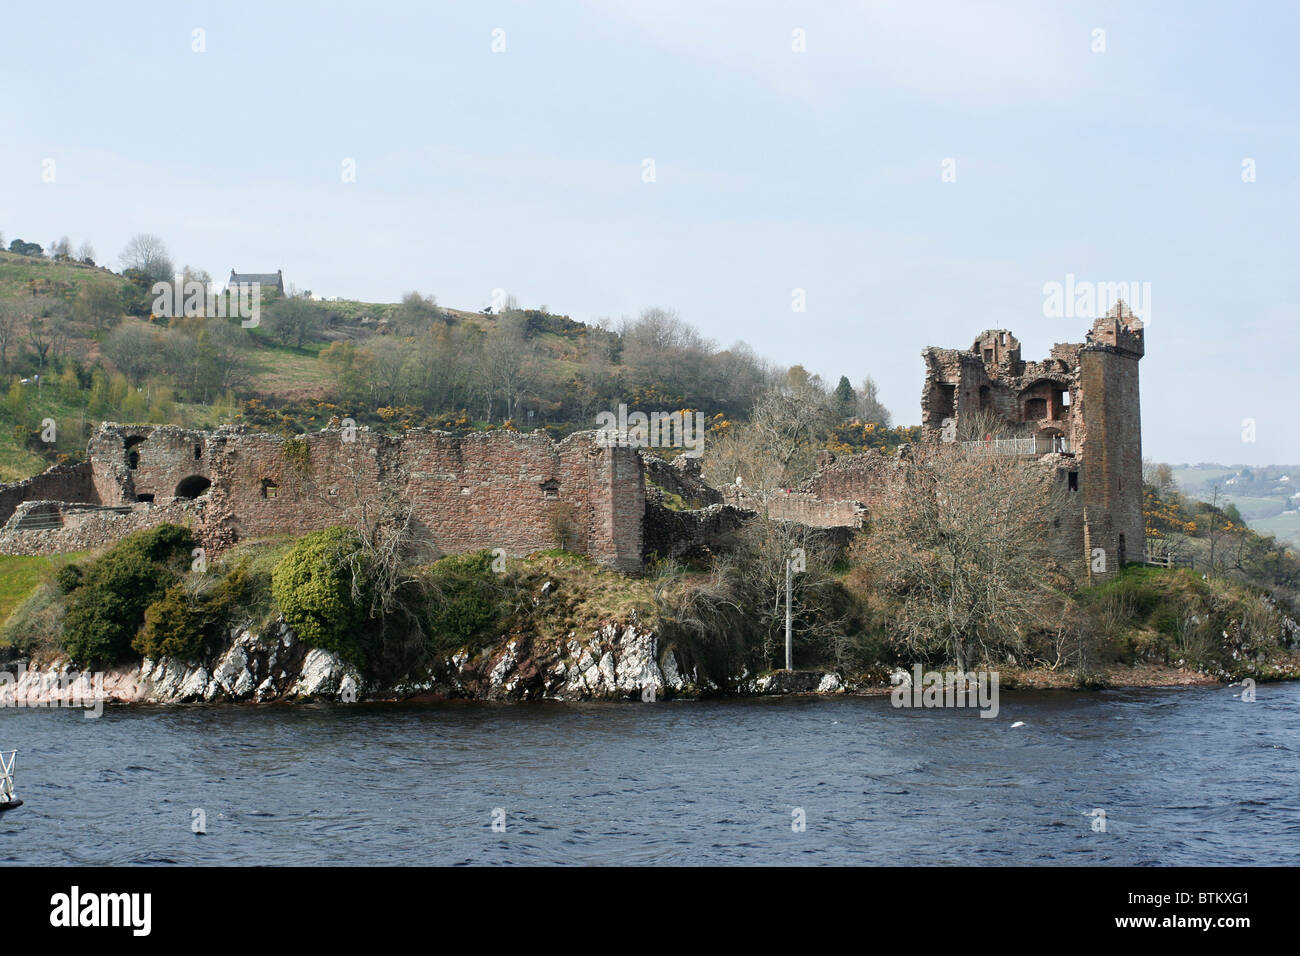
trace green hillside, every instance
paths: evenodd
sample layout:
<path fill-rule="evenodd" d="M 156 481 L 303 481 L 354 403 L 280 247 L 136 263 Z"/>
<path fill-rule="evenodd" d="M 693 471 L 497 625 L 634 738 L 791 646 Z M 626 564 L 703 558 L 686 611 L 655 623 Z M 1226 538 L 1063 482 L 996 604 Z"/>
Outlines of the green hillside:
<path fill-rule="evenodd" d="M 147 266 L 118 273 L 87 263 L 0 251 L 0 482 L 21 479 L 83 452 L 88 434 L 102 420 L 208 427 L 231 421 L 293 435 L 346 417 L 376 429 L 397 430 L 419 426 L 458 430 L 543 428 L 555 437 L 594 427 L 597 414 L 626 402 L 632 407 L 703 412 L 716 436 L 750 417 L 756 402 L 776 389 L 795 390 L 818 410 L 810 426 L 824 444 L 841 452 L 898 446 L 912 432 L 886 428 L 889 414 L 877 401 L 869 378 L 856 390 L 845 376 L 834 389 L 798 366 L 782 369 L 758 357 L 742 343 L 724 350 L 668 310 L 650 309 L 616 328 L 587 325 L 543 308 L 523 308 L 510 299 L 496 313 L 442 308 L 433 297 L 410 291 L 398 302 L 318 301 L 289 289 L 286 297 L 265 289 L 256 325 L 246 328 L 227 301 L 187 302 L 182 288 L 177 309 L 159 308 L 150 276 L 177 272 L 159 243 Z M 849 369 L 862 382 L 865 370 Z"/>
<path fill-rule="evenodd" d="M 1300 545 L 1300 465 L 1273 465 L 1255 468 L 1239 465 L 1198 464 L 1173 467 L 1172 474 L 1183 492 L 1201 501 L 1212 502 L 1216 496 L 1221 507 L 1233 506 L 1252 530 L 1264 535 L 1273 535 L 1294 545 Z"/>

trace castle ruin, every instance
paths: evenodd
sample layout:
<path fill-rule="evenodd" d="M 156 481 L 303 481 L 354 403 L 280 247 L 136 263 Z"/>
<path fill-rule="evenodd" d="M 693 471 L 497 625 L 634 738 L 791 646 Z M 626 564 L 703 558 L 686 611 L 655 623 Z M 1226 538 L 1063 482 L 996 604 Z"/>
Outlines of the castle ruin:
<path fill-rule="evenodd" d="M 393 495 L 409 503 L 420 536 L 442 554 L 497 547 L 512 557 L 561 546 L 619 570 L 638 571 L 649 552 L 669 557 L 688 547 L 716 543 L 754 512 L 818 528 L 859 528 L 905 461 L 876 452 L 842 457 L 822 452 L 818 471 L 795 490 L 760 496 L 737 485 L 714 491 L 699 478 L 699 460 L 682 458 L 669 465 L 584 431 L 554 443 L 543 431 L 458 434 L 414 429 L 396 437 L 336 426 L 292 439 L 228 425 L 209 432 L 171 427 L 104 423 L 89 441 L 87 461 L 56 466 L 28 480 L 0 487 L 0 553 L 31 554 L 81 551 L 112 543 L 136 529 L 170 521 L 188 525 L 211 556 L 239 541 L 347 524 L 358 505 Z M 1122 302 L 1094 323 L 1083 344 L 1056 344 L 1045 361 L 1024 361 L 1018 340 L 1007 330 L 984 331 L 968 349 L 923 349 L 922 442 L 930 444 L 958 443 L 972 453 L 1013 455 L 1052 470 L 1065 495 L 1049 533 L 1054 554 L 1081 579 L 1109 574 L 1145 550 L 1138 364 L 1144 353 L 1143 325 Z M 657 487 L 647 488 L 647 471 L 658 486 L 672 486 L 709 506 L 696 511 L 669 512 Z"/>
<path fill-rule="evenodd" d="M 1054 555 L 1081 580 L 1093 580 L 1114 572 L 1124 561 L 1140 559 L 1145 547 L 1138 364 L 1144 354 L 1143 324 L 1122 301 L 1094 322 L 1083 343 L 1054 345 L 1045 361 L 1024 361 L 1018 339 L 1006 329 L 984 331 L 967 350 L 928 347 L 922 351 L 925 373 L 921 402 L 923 444 L 958 444 L 972 454 L 1011 455 L 1053 470 L 1064 493 L 1049 533 Z M 899 460 L 875 451 L 842 457 L 824 451 L 817 472 L 788 494 L 769 495 L 761 502 L 737 487 L 724 490 L 728 504 L 763 511 L 774 517 L 821 527 L 863 524 L 902 466 Z"/>
<path fill-rule="evenodd" d="M 90 439 L 88 461 L 56 467 L 25 482 L 0 488 L 0 553 L 75 552 L 111 542 L 138 528 L 172 520 L 192 527 L 199 542 L 214 556 L 240 540 L 312 531 L 350 522 L 359 504 L 395 495 L 410 502 L 417 532 L 443 554 L 498 547 L 512 557 L 562 545 L 623 571 L 641 568 L 641 522 L 645 493 L 640 460 L 635 449 L 602 446 L 587 432 L 555 443 L 541 431 L 526 435 L 504 431 L 460 435 L 414 429 L 399 437 L 336 426 L 292 439 L 228 425 L 209 432 L 165 426 L 132 426 L 104 423 Z"/>
<path fill-rule="evenodd" d="M 1094 323 L 1083 344 L 1054 344 L 1046 361 L 1023 361 L 1018 340 L 1007 330 L 987 330 L 965 351 L 929 347 L 922 352 L 927 370 L 921 405 L 923 442 L 965 442 L 966 447 L 1028 457 L 1060 455 L 1057 465 L 1069 493 L 1076 497 L 1076 506 L 1068 509 L 1067 541 L 1086 562 L 1093 575 L 1112 572 L 1127 560 L 1139 559 L 1145 548 L 1138 365 L 1144 354 L 1144 325 L 1122 301 Z"/>

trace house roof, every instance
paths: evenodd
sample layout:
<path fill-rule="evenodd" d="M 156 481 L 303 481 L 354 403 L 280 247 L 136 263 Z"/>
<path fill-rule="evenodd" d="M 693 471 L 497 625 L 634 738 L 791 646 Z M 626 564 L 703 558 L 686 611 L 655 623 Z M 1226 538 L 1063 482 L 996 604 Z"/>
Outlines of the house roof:
<path fill-rule="evenodd" d="M 230 283 L 257 283 L 265 285 L 278 285 L 282 283 L 282 270 L 272 273 L 237 273 L 231 269 Z"/>

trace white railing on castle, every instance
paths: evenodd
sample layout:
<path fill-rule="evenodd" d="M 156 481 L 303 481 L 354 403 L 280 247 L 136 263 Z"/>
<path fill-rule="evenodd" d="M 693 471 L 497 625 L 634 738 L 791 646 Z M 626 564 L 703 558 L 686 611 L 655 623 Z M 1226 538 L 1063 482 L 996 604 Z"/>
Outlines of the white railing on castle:
<path fill-rule="evenodd" d="M 1181 556 L 1169 553 L 1162 553 L 1142 552 L 1142 563 L 1147 566 L 1170 569 L 1185 567 L 1195 569 L 1194 556 Z"/>
<path fill-rule="evenodd" d="M 1072 448 L 1069 439 L 1063 436 L 1051 437 L 1008 438 L 967 441 L 960 443 L 966 452 L 1004 456 L 1034 456 L 1055 453 L 1072 454 Z"/>

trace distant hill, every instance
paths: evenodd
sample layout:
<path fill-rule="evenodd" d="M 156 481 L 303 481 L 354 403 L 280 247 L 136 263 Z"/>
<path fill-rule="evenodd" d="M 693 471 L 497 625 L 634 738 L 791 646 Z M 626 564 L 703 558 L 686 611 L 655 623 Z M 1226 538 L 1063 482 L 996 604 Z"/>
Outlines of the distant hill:
<path fill-rule="evenodd" d="M 1217 488 L 1220 506 L 1234 505 L 1251 528 L 1261 534 L 1270 535 L 1300 546 L 1300 465 L 1272 465 L 1260 467 L 1199 463 L 1194 465 L 1173 465 L 1173 474 L 1181 489 L 1190 496 L 1208 502 L 1213 501 Z"/>
<path fill-rule="evenodd" d="M 669 311 L 653 308 L 617 326 L 585 324 L 544 308 L 523 308 L 510 299 L 499 310 L 468 311 L 443 307 L 432 297 L 410 291 L 398 303 L 372 303 L 266 292 L 256 327 L 246 327 L 214 303 L 177 316 L 157 305 L 149 276 L 131 269 L 119 274 L 93 264 L 0 252 L 0 483 L 27 477 L 62 459 L 82 455 L 90 431 L 102 419 L 210 428 L 231 421 L 293 435 L 346 417 L 373 428 L 396 431 L 416 426 L 460 430 L 542 428 L 556 437 L 595 426 L 596 414 L 627 404 L 634 409 L 703 412 L 715 434 L 748 418 L 758 398 L 778 388 L 800 388 L 800 402 L 827 413 L 819 422 L 824 442 L 842 452 L 895 446 L 910 439 L 907 430 L 893 429 L 869 379 L 856 391 L 845 376 L 838 384 L 763 360 L 741 342 L 723 349 Z M 850 368 L 855 381 L 863 382 L 865 368 Z"/>
<path fill-rule="evenodd" d="M 129 280 L 105 267 L 68 260 L 56 262 L 46 258 L 18 255 L 0 250 L 0 299 L 45 294 L 63 295 L 70 291 L 74 297 L 81 284 L 91 281 L 105 281 L 119 290 L 129 285 Z"/>

